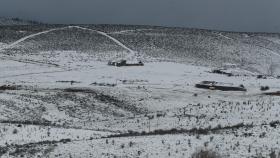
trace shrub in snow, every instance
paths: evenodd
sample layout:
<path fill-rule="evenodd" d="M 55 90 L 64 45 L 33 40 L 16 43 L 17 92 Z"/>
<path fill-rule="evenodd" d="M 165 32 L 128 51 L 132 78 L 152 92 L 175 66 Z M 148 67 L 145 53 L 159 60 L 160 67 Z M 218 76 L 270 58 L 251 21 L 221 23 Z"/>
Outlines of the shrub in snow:
<path fill-rule="evenodd" d="M 257 79 L 266 79 L 267 77 L 263 75 L 257 75 Z"/>
<path fill-rule="evenodd" d="M 280 125 L 280 121 L 273 121 L 269 123 L 271 127 L 276 128 L 278 124 L 279 125 Z"/>
<path fill-rule="evenodd" d="M 196 151 L 196 152 L 192 154 L 191 158 L 221 158 L 221 157 L 217 152 L 210 150 L 200 150 Z"/>
<path fill-rule="evenodd" d="M 129 147 L 132 147 L 134 143 L 130 141 L 129 143 Z"/>
<path fill-rule="evenodd" d="M 267 86 L 261 86 L 260 90 L 263 91 L 264 91 L 271 89 Z"/>
<path fill-rule="evenodd" d="M 272 151 L 271 152 L 269 155 L 270 158 L 279 158 L 280 157 L 280 153 L 279 152 L 278 157 L 275 151 L 274 150 Z"/>
<path fill-rule="evenodd" d="M 18 132 L 17 128 L 16 130 L 15 128 L 13 131 L 13 134 L 17 134 Z"/>
<path fill-rule="evenodd" d="M 7 147 L 1 147 L 0 145 L 0 157 L 5 154 L 6 154 L 7 150 L 8 150 Z"/>

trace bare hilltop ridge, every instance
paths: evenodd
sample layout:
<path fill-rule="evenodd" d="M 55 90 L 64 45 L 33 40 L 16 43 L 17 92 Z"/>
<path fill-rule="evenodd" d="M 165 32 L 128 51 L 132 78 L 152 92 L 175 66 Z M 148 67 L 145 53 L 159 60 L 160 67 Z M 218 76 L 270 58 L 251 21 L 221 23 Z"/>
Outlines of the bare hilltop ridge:
<path fill-rule="evenodd" d="M 10 18 L 0 17 L 0 26 L 6 26 L 21 25 L 35 25 L 44 24 L 42 23 L 37 21 L 29 20 L 25 20 L 18 18 Z"/>
<path fill-rule="evenodd" d="M 115 38 L 126 45 L 131 49 L 136 51 L 145 58 L 147 55 L 147 60 L 154 58 L 167 61 L 168 60 L 184 63 L 193 63 L 199 65 L 214 66 L 221 65 L 225 63 L 229 63 L 239 65 L 244 69 L 264 74 L 266 74 L 270 66 L 279 67 L 280 54 L 280 35 L 271 33 L 248 33 L 226 32 L 206 30 L 181 28 L 156 27 L 150 26 L 109 25 L 78 25 L 88 29 L 83 29 L 76 27 L 68 27 L 68 25 L 31 25 L 11 25 L 9 26 L 1 26 L 0 35 L 0 39 L 1 45 L 10 43 L 30 35 L 30 38 L 25 39 L 12 48 L 6 50 L 6 53 L 15 54 L 22 56 L 30 53 L 39 55 L 41 51 L 58 50 L 68 50 L 79 51 L 82 53 L 89 53 L 97 58 L 104 60 L 125 52 L 126 50 L 110 39 L 89 29 L 102 31 Z M 276 68 L 274 73 L 279 74 L 280 70 Z M 47 33 L 39 33 L 47 31 Z"/>

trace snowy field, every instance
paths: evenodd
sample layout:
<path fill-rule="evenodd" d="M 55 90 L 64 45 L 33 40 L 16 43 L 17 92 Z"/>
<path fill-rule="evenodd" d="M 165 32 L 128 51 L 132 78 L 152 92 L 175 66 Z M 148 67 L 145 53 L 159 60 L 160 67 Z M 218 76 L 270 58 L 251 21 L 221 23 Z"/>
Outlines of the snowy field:
<path fill-rule="evenodd" d="M 212 73 L 216 66 L 202 66 L 194 63 L 185 63 L 165 60 L 161 57 L 150 57 L 146 54 L 142 56 L 145 60 L 144 66 L 118 67 L 107 65 L 107 60 L 102 60 L 94 54 L 71 50 L 60 50 L 42 51 L 38 53 L 6 55 L 5 50 L 23 47 L 25 41 L 50 32 L 44 31 L 29 36 L 8 44 L 0 43 L 0 153 L 0 157 L 156 157 L 189 157 L 200 149 L 213 151 L 224 157 L 240 158 L 245 157 L 269 157 L 273 154 L 280 156 L 280 119 L 280 96 L 267 95 L 263 93 L 280 91 L 280 79 L 275 75 L 258 77 L 261 73 L 247 69 L 239 65 L 228 63 L 223 65 L 232 65 L 226 71 L 233 75 Z M 248 91 L 225 91 L 196 88 L 196 84 L 204 81 L 215 81 L 226 85 L 237 86 L 243 85 Z M 122 56 L 130 60 L 138 53 L 110 35 L 131 33 L 131 30 L 108 33 L 98 32 L 123 48 Z M 262 86 L 270 87 L 265 91 L 260 90 Z M 275 41 L 280 40 L 275 38 L 268 38 Z M 144 29 L 140 31 L 152 31 L 149 29 Z M 80 29 L 85 29 L 81 27 L 74 27 Z"/>

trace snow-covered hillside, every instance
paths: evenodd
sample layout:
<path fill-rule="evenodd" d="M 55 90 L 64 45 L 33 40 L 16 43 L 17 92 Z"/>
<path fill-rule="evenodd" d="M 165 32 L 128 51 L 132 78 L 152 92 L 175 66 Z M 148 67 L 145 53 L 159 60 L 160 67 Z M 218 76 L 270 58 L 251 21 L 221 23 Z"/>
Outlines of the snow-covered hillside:
<path fill-rule="evenodd" d="M 63 50 L 70 51 L 72 50 L 82 52 L 80 53 L 94 54 L 96 58 L 106 61 L 115 56 L 123 56 L 128 49 L 132 49 L 138 53 L 138 56 L 142 56 L 143 60 L 147 60 L 154 59 L 184 63 L 192 63 L 197 65 L 212 66 L 219 66 L 225 63 L 230 63 L 238 65 L 247 70 L 264 74 L 266 74 L 271 65 L 275 65 L 275 74 L 280 74 L 279 64 L 280 58 L 280 46 L 278 42 L 280 38 L 278 34 L 243 33 L 221 32 L 204 30 L 152 27 L 148 27 L 134 26 L 136 27 L 129 26 L 87 25 L 80 27 L 70 27 L 58 25 L 52 26 L 35 26 L 31 29 L 26 27 L 1 28 L 0 34 L 11 34 L 3 37 L 0 42 L 7 43 L 11 43 L 16 40 L 30 35 L 39 34 L 23 40 L 19 42 L 14 46 L 5 50 L 8 55 L 15 54 L 28 58 L 29 54 L 39 55 L 41 51 L 58 51 Z M 122 47 L 111 39 L 90 29 L 102 31 L 129 47 L 127 48 Z M 51 32 L 41 34 L 43 32 L 51 30 Z M 117 52 L 113 56 L 111 52 Z"/>
<path fill-rule="evenodd" d="M 243 157 L 268 157 L 279 155 L 280 100 L 279 95 L 280 88 L 279 69 L 279 38 L 278 34 L 251 34 L 210 31 L 202 30 L 137 26 L 101 25 L 55 26 L 37 26 L 27 27 L 23 26 L 5 27 L 0 28 L 0 103 L 0 157 L 140 157 L 190 157 L 201 150 L 211 151 L 222 157 L 238 158 Z M 135 58 L 140 59 L 144 62 L 144 66 L 118 67 L 108 65 L 108 61 L 120 58 L 129 60 Z M 210 88 L 200 88 L 197 84 L 208 83 L 202 81 L 208 81 Z M 226 91 L 219 89 L 215 84 L 228 86 Z M 246 89 L 246 91 L 233 91 L 234 88 Z"/>

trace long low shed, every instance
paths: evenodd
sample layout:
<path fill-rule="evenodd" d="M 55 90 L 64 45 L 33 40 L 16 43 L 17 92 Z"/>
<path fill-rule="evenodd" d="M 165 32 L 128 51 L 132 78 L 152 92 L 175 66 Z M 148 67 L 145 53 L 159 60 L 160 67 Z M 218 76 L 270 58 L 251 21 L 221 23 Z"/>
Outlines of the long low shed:
<path fill-rule="evenodd" d="M 198 88 L 207 89 L 214 90 L 229 91 L 247 91 L 247 89 L 243 87 L 226 86 L 214 85 L 200 84 L 196 84 L 195 87 Z"/>

